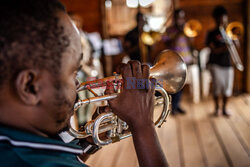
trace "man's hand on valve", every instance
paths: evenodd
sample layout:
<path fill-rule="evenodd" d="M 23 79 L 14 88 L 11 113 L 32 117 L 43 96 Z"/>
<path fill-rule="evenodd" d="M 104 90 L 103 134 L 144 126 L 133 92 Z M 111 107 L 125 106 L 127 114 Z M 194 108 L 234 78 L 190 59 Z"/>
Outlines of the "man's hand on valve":
<path fill-rule="evenodd" d="M 121 73 L 123 80 L 122 90 L 118 97 L 114 99 L 109 101 L 110 107 L 115 114 L 129 125 L 130 128 L 143 127 L 148 125 L 153 126 L 153 121 L 154 99 L 154 87 L 152 83 L 155 83 L 155 79 L 149 79 L 149 65 L 142 65 L 137 61 L 131 61 L 127 64 L 120 64 L 117 69 L 117 73 Z M 107 88 L 104 94 L 110 94 L 115 93 L 113 83 L 108 81 Z"/>
<path fill-rule="evenodd" d="M 133 137 L 133 140 L 138 159 L 140 166 L 147 167 L 151 167 L 155 166 L 160 167 L 164 167 L 168 166 L 165 156 L 161 148 L 155 129 L 153 120 L 154 104 L 154 91 L 156 80 L 152 78 L 149 78 L 149 65 L 141 65 L 141 63 L 137 61 L 131 61 L 127 64 L 122 64 L 118 67 L 117 72 L 121 74 L 123 79 L 122 90 L 118 97 L 114 99 L 109 101 L 109 105 L 112 110 L 117 116 L 128 124 Z M 112 82 L 108 82 L 107 85 L 106 94 L 110 94 L 115 93 L 114 88 Z"/>
<path fill-rule="evenodd" d="M 99 113 L 108 112 L 112 111 L 115 114 L 129 125 L 129 129 L 132 133 L 134 145 L 137 155 L 140 166 L 147 167 L 157 166 L 158 167 L 163 167 L 168 166 L 164 153 L 162 151 L 155 129 L 153 120 L 154 104 L 154 88 L 156 81 L 155 79 L 149 77 L 149 65 L 142 65 L 137 61 L 131 61 L 127 64 L 120 64 L 116 72 L 121 74 L 123 79 L 122 90 L 118 97 L 114 99 L 109 101 L 109 106 L 99 108 Z M 104 94 L 111 94 L 116 93 L 112 82 L 107 82 L 107 87 Z M 100 135 L 101 138 L 105 139 L 105 133 Z M 94 118 L 98 115 L 96 111 L 92 118 Z M 86 140 L 92 140 L 91 138 Z"/>

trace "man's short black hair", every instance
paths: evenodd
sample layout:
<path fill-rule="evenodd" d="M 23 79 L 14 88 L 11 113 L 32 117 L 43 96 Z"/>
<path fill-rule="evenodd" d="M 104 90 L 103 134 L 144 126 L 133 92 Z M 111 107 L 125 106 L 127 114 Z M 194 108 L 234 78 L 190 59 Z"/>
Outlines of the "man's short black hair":
<path fill-rule="evenodd" d="M 61 64 L 61 58 L 64 51 L 69 45 L 69 40 L 66 34 L 65 34 L 63 26 L 59 24 L 58 12 L 61 11 L 65 12 L 63 5 L 57 0 L 1 0 L 0 3 L 0 88 L 5 81 L 13 82 L 20 71 L 29 68 L 34 68 L 45 69 L 55 74 L 59 72 Z"/>
<path fill-rule="evenodd" d="M 227 11 L 226 8 L 220 5 L 218 6 L 216 6 L 213 11 L 212 15 L 214 19 L 219 19 L 221 16 L 226 15 L 227 15 Z"/>

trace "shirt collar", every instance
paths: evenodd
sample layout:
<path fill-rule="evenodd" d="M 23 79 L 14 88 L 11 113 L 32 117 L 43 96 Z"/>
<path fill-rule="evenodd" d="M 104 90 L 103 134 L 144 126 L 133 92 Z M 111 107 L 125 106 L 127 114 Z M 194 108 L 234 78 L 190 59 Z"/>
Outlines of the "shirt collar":
<path fill-rule="evenodd" d="M 27 147 L 37 149 L 45 149 L 50 150 L 67 152 L 76 154 L 80 154 L 83 152 L 80 146 L 76 145 L 76 142 L 66 143 L 59 139 L 54 139 L 37 135 L 9 127 L 0 124 L 0 142 L 5 141 L 5 142 L 9 142 L 12 146 L 17 147 Z"/>

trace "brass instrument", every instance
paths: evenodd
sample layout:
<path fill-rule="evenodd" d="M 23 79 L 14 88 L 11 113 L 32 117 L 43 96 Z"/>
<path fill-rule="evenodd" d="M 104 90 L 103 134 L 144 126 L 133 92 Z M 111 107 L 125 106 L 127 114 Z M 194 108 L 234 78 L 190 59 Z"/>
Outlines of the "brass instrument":
<path fill-rule="evenodd" d="M 187 21 L 184 26 L 184 30 L 183 30 L 186 36 L 187 36 L 191 38 L 195 37 L 199 35 L 202 29 L 202 25 L 201 24 L 198 20 L 192 19 L 188 21 Z"/>
<path fill-rule="evenodd" d="M 161 33 L 159 32 L 151 31 L 149 32 L 143 32 L 141 35 L 141 39 L 144 44 L 151 46 L 153 45 L 157 42 L 161 40 Z"/>
<path fill-rule="evenodd" d="M 161 94 L 163 98 L 160 102 L 163 106 L 163 109 L 158 119 L 156 120 L 155 125 L 156 127 L 160 127 L 165 121 L 170 112 L 170 108 L 171 101 L 168 93 L 175 93 L 179 91 L 184 85 L 186 78 L 187 69 L 186 65 L 182 59 L 178 54 L 174 52 L 169 50 L 164 50 L 158 57 L 154 66 L 150 70 L 150 77 L 153 77 L 157 79 L 157 84 L 155 90 Z M 99 114 L 95 120 L 88 121 L 83 130 L 78 131 L 71 127 L 69 132 L 74 138 L 80 139 L 92 136 L 93 140 L 95 144 L 100 146 L 109 144 L 123 139 L 131 136 L 131 132 L 129 132 L 127 124 L 116 116 L 113 112 L 108 112 Z M 115 83 L 122 79 L 121 75 L 117 75 L 105 78 L 94 81 L 84 82 L 77 91 L 86 90 L 92 90 L 90 89 L 106 86 L 107 81 L 111 81 Z M 114 99 L 118 96 L 118 92 L 110 95 L 98 96 L 92 98 L 81 100 L 74 105 L 74 111 L 76 111 L 81 105 L 102 101 Z M 106 138 L 108 139 L 102 140 L 100 139 L 99 134 L 103 133 L 106 132 Z M 157 97 L 158 102 L 159 97 Z M 116 91 L 119 92 L 119 90 Z"/>
<path fill-rule="evenodd" d="M 240 38 L 243 34 L 244 29 L 242 24 L 238 22 L 232 22 L 227 26 L 226 31 L 223 26 L 220 26 L 219 29 L 222 36 L 225 42 L 231 57 L 233 62 L 238 70 L 241 71 L 245 70 L 237 50 L 232 40 L 235 40 Z"/>
<path fill-rule="evenodd" d="M 232 40 L 236 40 L 243 36 L 244 32 L 244 29 L 242 23 L 238 22 L 231 22 L 226 28 L 226 33 Z"/>

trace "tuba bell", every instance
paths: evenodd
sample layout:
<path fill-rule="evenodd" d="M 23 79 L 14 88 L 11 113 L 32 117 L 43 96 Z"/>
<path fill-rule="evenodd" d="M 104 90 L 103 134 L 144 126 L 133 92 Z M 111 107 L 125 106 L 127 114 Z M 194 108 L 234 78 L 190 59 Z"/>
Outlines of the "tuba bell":
<path fill-rule="evenodd" d="M 158 57 L 154 66 L 150 70 L 150 77 L 153 77 L 158 80 L 156 85 L 155 90 L 160 93 L 162 97 L 156 96 L 155 99 L 155 106 L 159 105 L 159 104 L 163 105 L 162 110 L 158 119 L 154 122 L 156 127 L 160 127 L 165 121 L 171 110 L 171 99 L 168 93 L 172 94 L 178 92 L 185 85 L 187 69 L 186 65 L 180 56 L 175 52 L 168 50 L 164 50 Z M 98 115 L 95 119 L 88 122 L 85 125 L 81 130 L 75 130 L 72 125 L 69 130 L 69 134 L 78 139 L 83 139 L 92 136 L 93 140 L 96 145 L 101 146 L 116 142 L 131 136 L 132 135 L 128 128 L 127 123 L 118 118 L 114 113 L 110 112 L 106 112 Z M 121 75 L 117 75 L 93 81 L 90 81 L 82 83 L 77 91 L 88 90 L 93 91 L 92 89 L 101 87 L 106 86 L 108 80 L 115 84 L 123 82 L 116 82 L 122 80 Z M 77 111 L 82 105 L 91 103 L 96 102 L 100 102 L 110 100 L 116 98 L 119 94 L 120 90 L 117 90 L 115 94 L 100 96 L 96 95 L 96 97 L 91 98 L 77 101 L 74 106 L 74 111 Z M 100 139 L 99 134 L 103 134 L 101 133 L 105 133 L 106 139 L 104 140 Z"/>

